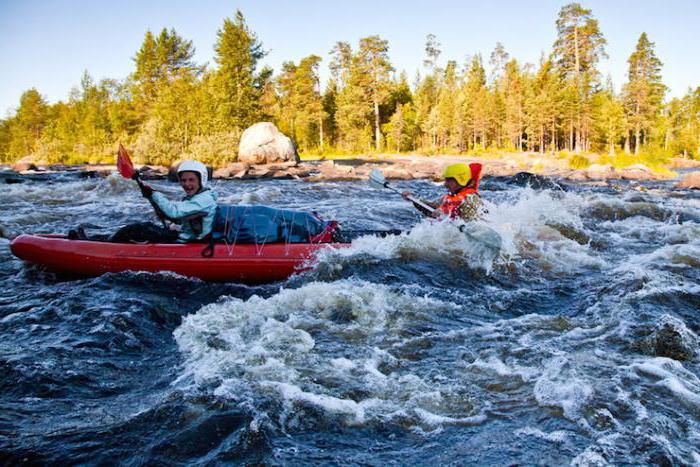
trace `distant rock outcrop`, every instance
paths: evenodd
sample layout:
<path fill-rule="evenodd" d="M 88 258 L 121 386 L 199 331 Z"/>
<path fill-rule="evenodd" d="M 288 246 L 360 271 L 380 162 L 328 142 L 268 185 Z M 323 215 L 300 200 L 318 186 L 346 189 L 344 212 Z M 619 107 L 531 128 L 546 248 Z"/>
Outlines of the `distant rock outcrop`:
<path fill-rule="evenodd" d="M 297 163 L 300 161 L 298 154 L 294 145 L 290 138 L 281 133 L 274 124 L 267 122 L 260 122 L 253 125 L 244 131 L 241 137 L 239 148 L 238 161 L 251 164 L 267 164 L 275 162 L 280 162 L 293 161 Z"/>
<path fill-rule="evenodd" d="M 688 174 L 684 176 L 680 182 L 676 186 L 677 188 L 688 189 L 700 189 L 700 171 L 696 171 Z"/>
<path fill-rule="evenodd" d="M 16 162 L 12 165 L 12 169 L 18 172 L 34 171 L 38 170 L 37 165 L 31 160 L 27 158 L 23 158 Z"/>
<path fill-rule="evenodd" d="M 614 167 L 610 164 L 592 164 L 586 169 L 585 174 L 589 179 L 598 180 L 606 180 L 612 178 L 616 176 Z"/>

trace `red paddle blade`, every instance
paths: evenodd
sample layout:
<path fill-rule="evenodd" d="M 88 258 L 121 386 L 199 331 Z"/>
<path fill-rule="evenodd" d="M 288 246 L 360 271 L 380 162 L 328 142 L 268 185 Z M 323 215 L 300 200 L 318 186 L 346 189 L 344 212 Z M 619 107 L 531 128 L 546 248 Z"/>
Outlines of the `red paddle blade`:
<path fill-rule="evenodd" d="M 133 165 L 125 148 L 120 144 L 118 151 L 117 164 L 117 168 L 120 174 L 124 177 L 130 179 L 132 178 L 135 172 Z"/>

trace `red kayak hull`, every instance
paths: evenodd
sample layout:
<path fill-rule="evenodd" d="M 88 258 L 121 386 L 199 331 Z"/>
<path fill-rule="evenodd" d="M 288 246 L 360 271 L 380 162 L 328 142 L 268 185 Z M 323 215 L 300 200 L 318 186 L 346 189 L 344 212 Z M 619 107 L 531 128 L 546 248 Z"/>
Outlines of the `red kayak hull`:
<path fill-rule="evenodd" d="M 59 235 L 25 235 L 17 236 L 10 244 L 12 253 L 20 259 L 45 267 L 48 271 L 80 277 L 94 277 L 108 272 L 139 271 L 156 272 L 167 271 L 208 281 L 239 282 L 251 284 L 272 282 L 285 279 L 293 274 L 311 268 L 314 255 L 321 249 L 344 247 L 348 244 L 331 243 L 315 244 L 267 244 L 263 245 L 245 244 L 234 245 L 216 244 L 213 257 L 202 257 L 201 253 L 207 244 L 128 244 L 75 240 L 71 240 Z"/>

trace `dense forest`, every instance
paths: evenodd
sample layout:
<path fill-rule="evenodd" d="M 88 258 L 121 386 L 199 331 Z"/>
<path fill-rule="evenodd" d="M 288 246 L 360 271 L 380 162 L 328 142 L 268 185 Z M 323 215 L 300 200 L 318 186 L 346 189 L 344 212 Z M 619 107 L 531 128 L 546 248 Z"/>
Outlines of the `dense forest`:
<path fill-rule="evenodd" d="M 596 66 L 605 55 L 606 40 L 592 11 L 572 2 L 561 9 L 556 22 L 557 40 L 536 65 L 518 62 L 500 43 L 486 58 L 476 53 L 464 63 L 448 60 L 440 67 L 441 46 L 434 34 L 426 37 L 424 71 L 411 79 L 391 66 L 388 42 L 377 35 L 362 38 L 357 45 L 338 41 L 329 54 L 330 80 L 320 84 L 321 56 L 311 55 L 295 63 L 286 61 L 278 72 L 259 65 L 266 51 L 239 11 L 218 29 L 213 66 L 194 63 L 194 44 L 171 29 L 155 34 L 148 30 L 134 58 L 135 68 L 127 78 L 96 81 L 86 72 L 67 100 L 49 105 L 36 88 L 24 92 L 14 115 L 0 122 L 0 160 L 7 163 L 29 156 L 34 160 L 49 163 L 113 162 L 118 140 L 129 146 L 139 162 L 164 165 L 181 158 L 195 158 L 216 166 L 235 160 L 241 131 L 257 121 L 271 121 L 295 141 L 302 155 L 323 155 L 413 152 L 425 154 L 527 151 L 568 156 L 587 163 L 586 154 L 599 153 L 605 158 L 657 162 L 676 154 L 700 159 L 700 87 L 689 91 L 681 98 L 667 99 L 661 73 L 662 63 L 655 53 L 655 45 L 643 31 L 629 57 L 627 80 L 616 93 L 610 79 L 604 79 Z"/>

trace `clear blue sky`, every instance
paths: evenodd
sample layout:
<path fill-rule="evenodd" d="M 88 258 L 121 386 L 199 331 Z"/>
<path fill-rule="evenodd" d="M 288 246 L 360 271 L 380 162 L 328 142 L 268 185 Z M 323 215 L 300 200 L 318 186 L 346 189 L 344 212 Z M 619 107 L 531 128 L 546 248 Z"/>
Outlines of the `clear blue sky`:
<path fill-rule="evenodd" d="M 174 28 L 183 37 L 194 42 L 197 63 L 213 62 L 213 45 L 224 18 L 233 16 L 237 8 L 242 11 L 250 28 L 255 31 L 269 53 L 264 62 L 278 71 L 282 62 L 314 54 L 323 57 L 322 78 L 327 78 L 328 52 L 337 40 L 350 41 L 354 46 L 361 37 L 377 33 L 389 41 L 391 61 L 398 71 L 406 70 L 412 80 L 417 70 L 422 70 L 426 34 L 433 33 L 442 45 L 441 62 L 453 59 L 463 64 L 467 56 L 480 52 L 486 62 L 496 43 L 501 41 L 510 55 L 522 62 L 537 63 L 542 52 L 549 52 L 556 35 L 555 22 L 559 9 L 569 1 L 549 0 L 453 0 L 418 1 L 414 0 L 290 0 L 286 1 L 150 0 L 0 0 L 0 119 L 17 107 L 22 92 L 34 86 L 49 102 L 67 100 L 71 87 L 78 85 L 85 69 L 97 80 L 104 78 L 124 79 L 134 68 L 133 58 L 147 29 L 157 32 L 163 27 Z M 617 89 L 625 79 L 626 62 L 641 32 L 647 33 L 664 65 L 663 77 L 673 96 L 682 96 L 689 87 L 700 87 L 700 50 L 697 33 L 700 16 L 700 0 L 587 0 L 579 3 L 592 10 L 608 43 L 609 58 L 600 65 L 604 75 L 610 74 Z"/>

